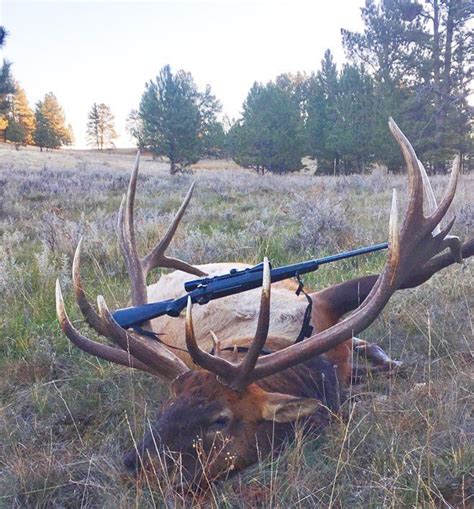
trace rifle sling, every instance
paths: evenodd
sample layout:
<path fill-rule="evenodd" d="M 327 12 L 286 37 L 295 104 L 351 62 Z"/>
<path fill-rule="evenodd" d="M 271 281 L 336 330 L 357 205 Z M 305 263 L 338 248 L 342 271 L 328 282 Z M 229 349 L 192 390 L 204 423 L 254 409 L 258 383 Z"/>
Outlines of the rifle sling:
<path fill-rule="evenodd" d="M 139 334 L 144 336 L 149 337 L 157 341 L 164 346 L 168 348 L 169 348 L 183 352 L 188 353 L 188 350 L 175 346 L 169 344 L 165 342 L 160 338 L 159 333 L 143 329 L 144 328 L 137 326 L 133 326 L 133 330 Z"/>
<path fill-rule="evenodd" d="M 302 292 L 306 298 L 308 302 L 304 315 L 302 326 L 300 332 L 296 338 L 295 343 L 302 342 L 305 338 L 309 338 L 313 332 L 313 328 L 310 324 L 311 320 L 313 302 L 311 298 L 304 290 L 304 284 L 299 274 L 297 273 L 295 277 L 299 285 L 295 293 L 298 297 Z"/>

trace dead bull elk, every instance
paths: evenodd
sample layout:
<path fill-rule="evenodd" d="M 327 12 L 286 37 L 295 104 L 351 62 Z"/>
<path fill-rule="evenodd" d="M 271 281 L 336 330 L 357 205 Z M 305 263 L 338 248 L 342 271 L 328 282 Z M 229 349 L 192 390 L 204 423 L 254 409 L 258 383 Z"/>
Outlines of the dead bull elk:
<path fill-rule="evenodd" d="M 382 273 L 352 280 L 312 294 L 314 335 L 304 341 L 292 344 L 295 335 L 281 328 L 279 320 L 285 298 L 295 300 L 294 294 L 280 282 L 271 289 L 269 266 L 265 259 L 263 289 L 253 291 L 253 301 L 244 293 L 232 301 L 232 309 L 217 308 L 224 300 L 196 308 L 194 317 L 190 301 L 185 317 L 158 319 L 145 326 L 157 332 L 165 332 L 171 346 L 182 345 L 187 352 L 173 351 L 150 337 L 122 329 L 113 319 L 103 297 L 98 297 L 98 311 L 87 301 L 80 276 L 80 243 L 73 264 L 73 281 L 76 301 L 87 323 L 101 335 L 112 341 L 113 346 L 90 340 L 73 327 L 66 313 L 59 283 L 56 287 L 57 312 L 62 329 L 69 339 L 82 350 L 105 360 L 144 371 L 171 382 L 172 399 L 166 403 L 141 444 L 125 456 L 125 463 L 133 472 L 145 467 L 158 472 L 175 466 L 177 452 L 182 470 L 180 479 L 191 484 L 201 484 L 246 467 L 291 436 L 294 422 L 299 419 L 312 428 L 321 429 L 340 403 L 344 386 L 349 380 L 351 348 L 365 349 L 376 363 L 390 366 L 390 361 L 379 347 L 351 338 L 365 329 L 376 319 L 396 290 L 420 285 L 441 269 L 474 254 L 474 238 L 462 244 L 458 238 L 449 235 L 454 219 L 441 229 L 440 223 L 454 198 L 460 163 L 458 157 L 454 162 L 449 184 L 441 203 L 437 205 L 426 174 L 412 147 L 394 121 L 390 119 L 389 126 L 403 153 L 408 172 L 408 207 L 399 226 L 397 196 L 394 190 L 389 223 L 389 250 Z M 127 194 L 122 203 L 119 215 L 119 239 L 131 281 L 133 305 L 145 304 L 161 285 L 146 286 L 146 275 L 155 267 L 165 267 L 198 275 L 228 271 L 228 263 L 195 267 L 164 255 L 191 196 L 190 190 L 165 236 L 147 256 L 140 259 L 137 252 L 133 220 L 133 209 L 138 167 L 138 157 Z M 237 298 L 254 305 L 255 319 L 242 318 Z M 179 271 L 160 279 L 175 283 L 185 276 Z M 424 193 L 430 210 L 424 215 Z M 214 346 L 211 354 L 208 345 L 210 335 Z M 217 329 L 221 342 L 210 331 Z M 222 321 L 227 312 L 230 319 Z"/>

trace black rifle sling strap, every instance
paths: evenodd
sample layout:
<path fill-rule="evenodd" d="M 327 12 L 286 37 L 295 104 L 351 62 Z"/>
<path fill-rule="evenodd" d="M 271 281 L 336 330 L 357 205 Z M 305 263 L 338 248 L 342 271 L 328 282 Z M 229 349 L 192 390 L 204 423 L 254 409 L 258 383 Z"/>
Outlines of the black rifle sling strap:
<path fill-rule="evenodd" d="M 140 335 L 148 337 L 153 339 L 157 341 L 167 348 L 169 348 L 187 353 L 188 353 L 188 351 L 179 347 L 172 345 L 169 344 L 165 342 L 160 338 L 160 334 L 152 331 L 146 330 L 139 326 L 134 326 L 133 329 L 136 332 Z"/>
<path fill-rule="evenodd" d="M 298 343 L 311 336 L 314 328 L 310 325 L 312 312 L 312 305 L 313 303 L 311 298 L 304 290 L 304 284 L 299 274 L 297 273 L 295 277 L 298 283 L 298 287 L 295 293 L 298 297 L 302 292 L 306 298 L 308 302 L 304 315 L 302 326 L 300 331 L 294 343 Z"/>
<path fill-rule="evenodd" d="M 300 331 L 294 343 L 298 343 L 311 336 L 313 332 L 313 327 L 310 323 L 312 314 L 312 308 L 313 302 L 311 298 L 304 290 L 304 284 L 299 274 L 297 273 L 295 277 L 298 283 L 298 287 L 295 293 L 298 297 L 302 292 L 306 298 L 308 302 L 304 315 L 302 326 Z M 267 355 L 273 352 L 264 346 L 261 351 L 261 355 Z M 238 346 L 236 350 L 240 353 L 244 353 L 248 351 L 247 347 Z M 221 350 L 233 350 L 233 347 L 226 347 Z M 214 348 L 211 349 L 211 355 L 214 355 Z"/>

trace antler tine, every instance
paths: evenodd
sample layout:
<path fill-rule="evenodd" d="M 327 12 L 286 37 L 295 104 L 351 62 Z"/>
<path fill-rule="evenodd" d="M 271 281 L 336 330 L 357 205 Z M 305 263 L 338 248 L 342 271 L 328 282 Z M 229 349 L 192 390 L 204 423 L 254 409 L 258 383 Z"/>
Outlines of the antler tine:
<path fill-rule="evenodd" d="M 138 369 L 153 374 L 157 374 L 154 370 L 138 360 L 124 351 L 89 339 L 81 334 L 72 324 L 66 312 L 60 284 L 58 279 L 56 282 L 56 310 L 61 329 L 72 343 L 85 352 L 105 360 L 121 365 Z"/>
<path fill-rule="evenodd" d="M 150 253 L 141 260 L 142 266 L 145 276 L 154 268 L 159 267 L 173 268 L 179 270 L 198 276 L 204 276 L 207 274 L 184 261 L 174 258 L 165 256 L 165 252 L 173 238 L 176 231 L 189 203 L 191 199 L 195 185 L 193 181 L 180 207 L 176 213 L 171 224 L 161 241 L 154 247 Z"/>
<path fill-rule="evenodd" d="M 389 219 L 389 255 L 388 262 L 392 269 L 396 269 L 400 262 L 400 234 L 398 220 L 398 206 L 397 193 L 396 189 L 393 189 L 392 200 L 392 204 L 391 211 Z M 392 278 L 395 276 L 392 274 Z"/>
<path fill-rule="evenodd" d="M 194 363 L 209 371 L 214 373 L 225 380 L 233 373 L 235 373 L 235 366 L 223 359 L 217 356 L 214 356 L 202 350 L 197 343 L 194 332 L 192 316 L 192 302 L 191 297 L 188 297 L 186 313 L 185 329 L 186 343 L 188 351 Z"/>
<path fill-rule="evenodd" d="M 264 346 L 268 336 L 270 317 L 271 285 L 271 274 L 269 262 L 266 256 L 263 263 L 263 275 L 261 299 L 259 315 L 256 333 L 254 338 L 245 357 L 239 367 L 238 374 L 231 382 L 230 387 L 238 391 L 242 390 L 248 384 L 247 380 L 250 374 L 254 369 L 261 351 Z"/>
<path fill-rule="evenodd" d="M 455 221 L 455 214 L 452 218 L 442 229 L 441 224 L 454 198 L 455 193 L 460 170 L 460 159 L 458 155 L 454 160 L 451 173 L 450 180 L 444 195 L 439 205 L 436 205 L 436 200 L 433 201 L 435 205 L 430 211 L 430 215 L 425 218 L 425 231 L 432 231 L 433 241 L 437 241 L 437 246 L 433 248 L 433 254 L 437 254 L 448 247 L 454 259 L 457 263 L 462 263 L 461 242 L 458 236 L 448 235 Z M 432 192 L 431 186 L 428 179 L 428 185 Z"/>
<path fill-rule="evenodd" d="M 408 140 L 393 119 L 390 116 L 389 121 L 389 127 L 391 132 L 401 149 L 406 163 L 409 182 L 409 202 L 406 217 L 408 218 L 413 216 L 420 222 L 423 218 L 423 180 L 415 151 Z"/>
<path fill-rule="evenodd" d="M 422 177 L 424 190 L 425 190 L 425 197 L 428 203 L 428 215 L 430 215 L 436 210 L 438 206 L 436 198 L 430 181 L 425 168 L 421 161 L 418 159 L 418 163 Z M 438 224 L 433 231 L 434 236 L 435 235 L 441 232 L 441 226 L 442 225 Z"/>
<path fill-rule="evenodd" d="M 131 175 L 129 185 L 127 191 L 126 198 L 125 223 L 126 233 L 128 234 L 130 242 L 130 246 L 136 253 L 136 245 L 134 223 L 134 206 L 135 202 L 136 188 L 138 177 L 139 164 L 140 160 L 140 152 L 138 149 L 133 168 Z"/>
<path fill-rule="evenodd" d="M 168 349 L 157 342 L 152 342 L 140 337 L 125 330 L 118 325 L 113 318 L 107 306 L 104 298 L 99 295 L 97 300 L 100 316 L 107 330 L 108 336 L 124 350 L 128 351 L 136 358 L 154 370 L 155 374 L 164 379 L 169 381 L 189 370 L 183 361 Z"/>
<path fill-rule="evenodd" d="M 199 276 L 205 276 L 204 272 L 181 260 L 165 256 L 165 252 L 169 245 L 177 229 L 192 196 L 194 184 L 192 184 L 173 220 L 162 240 L 152 249 L 150 253 L 141 259 L 138 254 L 134 224 L 134 206 L 138 176 L 140 153 L 138 150 L 133 170 L 130 179 L 127 193 L 123 198 L 119 209 L 118 224 L 119 243 L 124 256 L 132 287 L 131 292 L 133 305 L 147 304 L 147 292 L 146 279 L 149 272 L 154 268 L 163 267 L 181 270 Z"/>
<path fill-rule="evenodd" d="M 429 214 L 431 214 L 438 207 L 435 195 L 430 181 L 425 168 L 422 162 L 418 158 L 418 163 L 422 177 L 424 189 L 425 189 L 427 202 L 428 202 Z"/>
<path fill-rule="evenodd" d="M 211 330 L 210 333 L 212 339 L 213 345 L 214 353 L 216 357 L 221 357 L 222 353 L 221 350 L 221 346 L 220 341 L 217 337 L 215 333 Z"/>
<path fill-rule="evenodd" d="M 442 219 L 444 217 L 454 198 L 458 179 L 460 171 L 460 158 L 458 154 L 454 159 L 448 187 L 438 207 L 427 219 L 430 224 L 438 224 Z"/>
<path fill-rule="evenodd" d="M 447 248 L 449 249 L 451 255 L 456 263 L 463 264 L 463 245 L 459 237 L 451 235 L 447 235 L 443 240 L 441 248 L 438 253 L 442 251 Z M 454 217 L 448 225 L 445 230 L 449 232 L 453 225 L 455 220 Z M 444 235 L 443 231 L 440 235 Z"/>
<path fill-rule="evenodd" d="M 75 295 L 75 299 L 87 323 L 100 334 L 107 337 L 107 332 L 99 316 L 89 302 L 83 289 L 82 280 L 80 272 L 82 243 L 84 239 L 80 238 L 74 255 L 72 267 L 72 273 L 73 287 Z"/>
<path fill-rule="evenodd" d="M 145 275 L 142 266 L 137 250 L 134 223 L 134 204 L 140 157 L 140 153 L 138 150 L 126 195 L 122 200 L 119 212 L 118 226 L 119 232 L 119 241 L 125 260 L 131 283 L 131 295 L 133 305 L 141 305 L 147 303 L 147 291 Z"/>

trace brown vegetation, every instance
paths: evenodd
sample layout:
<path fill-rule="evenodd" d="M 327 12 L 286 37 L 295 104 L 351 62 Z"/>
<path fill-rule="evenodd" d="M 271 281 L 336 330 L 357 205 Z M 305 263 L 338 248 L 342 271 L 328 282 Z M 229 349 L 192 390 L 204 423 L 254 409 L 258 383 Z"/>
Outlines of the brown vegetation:
<path fill-rule="evenodd" d="M 104 290 L 108 301 L 117 307 L 127 302 L 126 277 L 115 242 L 115 212 L 127 180 L 132 158 L 121 155 L 83 155 L 60 153 L 15 152 L 0 147 L 2 180 L 0 283 L 2 294 L 2 364 L 13 379 L 26 382 L 2 384 L 0 501 L 7 506 L 125 506 L 188 505 L 193 501 L 172 490 L 172 479 L 156 483 L 149 477 L 133 483 L 121 476 L 121 453 L 132 438 L 142 435 L 154 413 L 160 389 L 144 376 L 89 359 L 70 347 L 59 333 L 54 314 L 53 283 L 56 276 L 67 282 L 72 254 L 80 234 L 87 231 L 89 260 L 85 260 L 91 295 Z M 358 506 L 469 505 L 473 456 L 469 435 L 472 401 L 472 361 L 465 352 L 472 349 L 472 271 L 469 265 L 463 270 L 453 267 L 424 286 L 397 297 L 364 337 L 380 343 L 395 357 L 410 361 L 406 379 L 372 380 L 349 399 L 341 420 L 332 423 L 324 438 L 314 441 L 299 439 L 281 458 L 267 462 L 213 490 L 206 502 L 226 507 L 260 503 L 266 506 Z M 199 183 L 196 198 L 173 248 L 175 256 L 198 262 L 240 259 L 256 263 L 265 252 L 278 264 L 385 239 L 388 189 L 402 186 L 405 178 L 382 175 L 327 178 L 258 176 L 238 170 L 226 172 L 206 171 L 169 179 L 166 168 L 150 160 L 143 165 L 145 181 L 139 203 L 144 213 L 138 227 L 140 243 L 149 247 L 157 229 L 163 228 L 192 177 Z M 307 281 L 316 288 L 380 269 L 381 257 L 372 257 L 319 271 Z M 455 233 L 465 236 L 472 232 L 473 210 L 469 197 L 474 193 L 472 176 L 463 176 L 455 205 L 458 218 Z M 315 204 L 313 208 L 297 207 L 300 217 L 320 226 L 324 246 L 304 244 L 303 221 L 286 211 L 301 197 Z M 435 178 L 435 190 L 439 197 L 447 179 Z"/>

